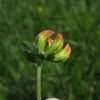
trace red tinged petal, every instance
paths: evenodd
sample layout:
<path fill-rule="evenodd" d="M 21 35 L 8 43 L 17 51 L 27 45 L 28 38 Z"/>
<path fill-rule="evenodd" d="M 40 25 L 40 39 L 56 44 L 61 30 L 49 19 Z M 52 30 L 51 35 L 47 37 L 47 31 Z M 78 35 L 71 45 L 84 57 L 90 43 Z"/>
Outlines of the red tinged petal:
<path fill-rule="evenodd" d="M 56 34 L 56 35 L 54 40 L 50 46 L 48 48 L 46 54 L 46 56 L 52 54 L 54 54 L 58 52 L 62 49 L 64 41 L 63 42 L 63 38 L 62 34 L 61 34 L 58 32 L 54 34 Z M 49 40 L 50 43 L 52 40 Z"/>
<path fill-rule="evenodd" d="M 70 48 L 69 44 L 67 44 L 64 49 L 62 49 L 59 53 L 55 54 L 54 61 L 63 61 L 63 62 L 67 60 L 69 58 L 71 51 L 71 46 Z"/>
<path fill-rule="evenodd" d="M 48 37 L 53 34 L 54 34 L 54 31 L 50 30 L 46 30 L 41 32 L 40 32 L 38 36 L 37 37 L 37 38 L 41 36 Z"/>
<path fill-rule="evenodd" d="M 42 54 L 44 53 L 44 49 L 48 38 L 53 34 L 54 34 L 54 31 L 49 30 L 45 30 L 45 31 L 40 32 L 38 36 L 37 37 L 36 41 L 38 49 L 39 49 L 39 53 Z"/>
<path fill-rule="evenodd" d="M 62 39 L 63 39 L 63 37 L 61 33 L 57 32 L 56 34 L 57 38 Z"/>
<path fill-rule="evenodd" d="M 49 47 L 53 42 L 53 39 L 49 38 L 48 39 L 48 43 Z"/>
<path fill-rule="evenodd" d="M 69 52 L 69 55 L 71 53 L 71 49 L 69 45 L 70 44 L 67 44 L 64 49 L 64 52 L 67 53 Z"/>

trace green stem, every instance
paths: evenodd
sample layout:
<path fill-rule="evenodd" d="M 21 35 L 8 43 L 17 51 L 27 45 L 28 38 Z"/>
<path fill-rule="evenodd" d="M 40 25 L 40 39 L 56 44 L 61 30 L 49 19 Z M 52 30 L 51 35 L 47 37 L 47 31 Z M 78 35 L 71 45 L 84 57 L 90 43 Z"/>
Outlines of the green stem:
<path fill-rule="evenodd" d="M 40 65 L 37 69 L 37 100 L 41 100 L 41 71 L 42 67 Z"/>

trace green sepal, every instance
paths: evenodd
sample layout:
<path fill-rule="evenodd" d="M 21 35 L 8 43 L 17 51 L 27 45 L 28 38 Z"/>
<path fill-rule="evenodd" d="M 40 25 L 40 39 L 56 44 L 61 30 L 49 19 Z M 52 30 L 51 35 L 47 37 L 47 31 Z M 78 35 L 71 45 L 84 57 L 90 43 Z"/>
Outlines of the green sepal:
<path fill-rule="evenodd" d="M 38 49 L 34 43 L 26 41 L 25 40 L 22 44 L 23 46 L 22 50 L 24 54 L 24 55 L 29 62 L 37 64 L 42 63 L 40 62 L 46 58 L 44 56 L 39 54 L 38 51 Z"/>
<path fill-rule="evenodd" d="M 38 49 L 36 45 L 32 42 L 26 41 L 24 41 L 22 42 L 23 48 L 22 47 L 23 51 L 34 52 L 32 53 L 38 54 Z"/>
<path fill-rule="evenodd" d="M 25 51 L 23 51 L 25 57 L 28 61 L 32 63 L 37 64 L 41 63 L 41 59 L 39 59 L 38 55 L 35 54 L 31 52 Z"/>

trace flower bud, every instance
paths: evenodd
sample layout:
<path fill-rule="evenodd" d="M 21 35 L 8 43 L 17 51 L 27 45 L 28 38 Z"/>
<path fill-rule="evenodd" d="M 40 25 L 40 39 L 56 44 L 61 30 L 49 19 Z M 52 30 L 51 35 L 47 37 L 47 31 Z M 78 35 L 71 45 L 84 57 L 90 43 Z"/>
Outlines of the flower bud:
<path fill-rule="evenodd" d="M 47 39 L 53 34 L 54 34 L 54 32 L 50 30 L 47 30 L 43 31 L 40 33 L 39 34 L 37 37 L 36 41 L 38 49 L 39 49 L 39 53 L 42 54 L 44 53 L 44 48 L 46 44 Z"/>
<path fill-rule="evenodd" d="M 64 49 L 59 52 L 60 53 L 55 54 L 54 59 L 54 61 L 61 61 L 62 59 L 63 62 L 69 58 L 71 52 L 71 48 L 70 48 L 69 44 L 67 44 Z"/>
<path fill-rule="evenodd" d="M 43 57 L 47 60 L 52 61 L 63 61 L 63 62 L 67 59 L 69 58 L 71 51 L 71 49 L 69 45 L 67 44 L 63 50 L 62 48 L 64 43 L 62 34 L 61 34 L 58 32 L 54 33 L 56 32 L 50 30 L 47 30 L 40 32 L 36 39 L 35 45 L 37 46 L 39 55 L 43 55 L 41 56 Z M 55 34 L 55 38 L 53 39 L 52 40 L 51 35 L 52 35 Z"/>

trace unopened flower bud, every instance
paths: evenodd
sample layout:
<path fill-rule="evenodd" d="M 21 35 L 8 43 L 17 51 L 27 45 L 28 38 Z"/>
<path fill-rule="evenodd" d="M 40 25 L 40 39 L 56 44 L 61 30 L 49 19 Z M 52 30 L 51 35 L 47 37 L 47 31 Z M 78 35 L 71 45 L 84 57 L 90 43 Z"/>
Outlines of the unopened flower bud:
<path fill-rule="evenodd" d="M 55 32 L 50 30 L 47 30 L 40 32 L 39 35 L 38 35 L 35 43 L 38 49 L 40 55 L 43 55 L 41 56 L 48 60 L 53 61 L 63 61 L 63 62 L 67 60 L 69 58 L 71 51 L 71 49 L 69 45 L 67 44 L 64 49 L 62 49 L 64 42 L 62 34 L 58 32 Z M 55 35 L 55 37 L 56 38 L 52 39 L 51 35 Z"/>

